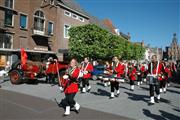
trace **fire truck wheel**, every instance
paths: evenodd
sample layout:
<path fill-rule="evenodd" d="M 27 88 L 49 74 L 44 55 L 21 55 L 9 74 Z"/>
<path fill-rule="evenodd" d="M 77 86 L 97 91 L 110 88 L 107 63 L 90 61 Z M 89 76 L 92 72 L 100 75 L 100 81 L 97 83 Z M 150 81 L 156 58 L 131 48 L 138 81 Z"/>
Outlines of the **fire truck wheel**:
<path fill-rule="evenodd" d="M 10 73 L 10 80 L 12 84 L 20 84 L 22 81 L 22 76 L 19 70 L 12 70 Z"/>

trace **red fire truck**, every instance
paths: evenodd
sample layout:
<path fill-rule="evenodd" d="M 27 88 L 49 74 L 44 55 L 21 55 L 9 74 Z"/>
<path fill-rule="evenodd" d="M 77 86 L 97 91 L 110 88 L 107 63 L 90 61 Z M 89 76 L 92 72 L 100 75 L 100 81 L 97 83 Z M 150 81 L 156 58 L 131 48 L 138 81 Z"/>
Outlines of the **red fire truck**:
<path fill-rule="evenodd" d="M 54 68 L 48 69 L 47 68 L 46 63 L 49 56 L 50 57 L 54 59 L 56 59 L 57 58 L 55 54 L 48 55 L 48 57 L 47 56 L 42 56 L 40 57 L 33 53 L 34 54 L 26 52 L 28 57 L 26 64 L 24 64 L 22 65 L 20 52 L 17 52 L 13 54 L 16 54 L 18 56 L 18 60 L 17 60 L 13 63 L 9 72 L 9 74 L 10 80 L 12 84 L 18 84 L 26 82 L 30 82 L 33 83 L 39 79 L 39 78 L 43 78 L 47 77 L 47 72 L 50 72 L 55 69 L 56 72 L 58 72 L 59 77 L 62 77 L 68 65 L 67 62 L 63 62 L 57 61 L 56 62 L 54 66 Z"/>

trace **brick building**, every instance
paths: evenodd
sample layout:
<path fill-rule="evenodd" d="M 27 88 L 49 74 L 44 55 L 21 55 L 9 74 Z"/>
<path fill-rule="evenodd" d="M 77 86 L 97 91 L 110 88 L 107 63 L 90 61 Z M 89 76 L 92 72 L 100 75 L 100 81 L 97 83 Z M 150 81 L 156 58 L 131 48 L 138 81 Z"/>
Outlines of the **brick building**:
<path fill-rule="evenodd" d="M 53 54 L 57 53 L 60 60 L 63 60 L 63 54 L 68 48 L 68 29 L 73 26 L 77 26 L 87 24 L 89 23 L 89 18 L 86 12 L 83 11 L 78 4 L 77 4 L 72 0 L 1 0 L 0 3 L 0 64 L 1 66 L 5 65 L 6 61 L 12 62 L 13 59 L 10 54 L 14 51 L 18 51 L 22 48 L 25 48 L 27 52 L 41 56 L 45 54 Z"/>

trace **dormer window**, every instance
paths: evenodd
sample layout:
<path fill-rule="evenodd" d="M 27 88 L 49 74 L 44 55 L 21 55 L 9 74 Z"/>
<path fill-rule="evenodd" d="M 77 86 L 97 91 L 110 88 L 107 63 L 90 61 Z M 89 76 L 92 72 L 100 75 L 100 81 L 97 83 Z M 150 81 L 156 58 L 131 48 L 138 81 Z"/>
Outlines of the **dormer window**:
<path fill-rule="evenodd" d="M 76 14 L 72 14 L 72 18 L 77 19 L 78 19 L 78 16 Z"/>
<path fill-rule="evenodd" d="M 84 18 L 83 17 L 79 17 L 79 20 L 82 22 L 84 22 Z"/>
<path fill-rule="evenodd" d="M 64 14 L 69 17 L 71 17 L 71 13 L 68 11 L 64 11 Z"/>

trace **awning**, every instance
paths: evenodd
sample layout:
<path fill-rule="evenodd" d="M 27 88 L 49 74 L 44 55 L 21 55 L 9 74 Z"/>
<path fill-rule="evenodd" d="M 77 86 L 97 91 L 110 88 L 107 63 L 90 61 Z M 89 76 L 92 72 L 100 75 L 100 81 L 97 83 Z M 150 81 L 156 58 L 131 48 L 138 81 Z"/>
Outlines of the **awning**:
<path fill-rule="evenodd" d="M 8 49 L 0 48 L 0 54 L 13 54 L 15 52 L 20 52 L 20 49 Z M 47 54 L 57 54 L 55 52 L 51 51 L 45 51 L 31 50 L 27 50 L 25 49 L 26 52 L 33 53 Z"/>

